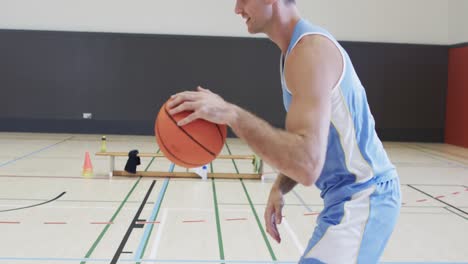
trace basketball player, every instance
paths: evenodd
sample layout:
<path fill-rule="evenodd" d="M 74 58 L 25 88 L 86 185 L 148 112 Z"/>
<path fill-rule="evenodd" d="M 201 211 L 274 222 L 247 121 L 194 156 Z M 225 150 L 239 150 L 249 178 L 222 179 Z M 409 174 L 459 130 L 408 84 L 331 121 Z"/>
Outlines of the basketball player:
<path fill-rule="evenodd" d="M 395 226 L 400 210 L 400 189 L 398 176 L 375 131 L 374 120 L 368 105 L 365 91 L 346 52 L 329 32 L 301 18 L 294 0 L 236 0 L 235 12 L 243 17 L 250 33 L 265 33 L 281 50 L 281 81 L 284 103 L 287 113 L 285 130 L 277 129 L 249 112 L 223 100 L 220 96 L 200 87 L 195 91 L 187 91 L 173 95 L 169 106 L 171 115 L 188 110 L 194 112 L 177 124 L 183 126 L 198 118 L 230 126 L 239 138 L 244 140 L 262 159 L 280 172 L 271 190 L 264 217 L 267 232 L 279 243 L 281 239 L 277 226 L 282 221 L 283 196 L 294 188 L 298 183 L 307 186 L 316 185 L 321 191 L 324 207 L 317 219 L 317 226 L 299 263 L 377 263 Z"/>

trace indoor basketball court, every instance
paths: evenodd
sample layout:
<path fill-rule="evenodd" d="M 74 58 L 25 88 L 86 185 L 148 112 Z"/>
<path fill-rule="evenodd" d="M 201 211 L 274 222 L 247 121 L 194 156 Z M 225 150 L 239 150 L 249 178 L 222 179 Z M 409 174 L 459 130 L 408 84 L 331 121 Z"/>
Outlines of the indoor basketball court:
<path fill-rule="evenodd" d="M 271 189 L 281 171 L 226 125 L 200 119 L 184 126 L 177 125 L 189 112 L 172 115 L 164 105 L 173 95 L 202 86 L 221 96 L 225 100 L 246 109 L 279 130 L 284 129 L 287 114 L 283 105 L 279 60 L 281 51 L 264 35 L 252 35 L 247 32 L 244 19 L 233 12 L 242 1 L 89 1 L 63 3 L 55 0 L 33 1 L 6 1 L 0 4 L 0 263 L 10 264 L 63 263 L 298 263 L 306 250 L 318 220 L 327 210 L 321 196 L 327 195 L 316 187 L 299 184 L 285 195 L 281 224 L 277 225 L 282 243 L 277 243 L 267 231 L 264 217 Z M 328 29 L 348 53 L 366 92 L 377 135 L 398 174 L 401 192 L 401 208 L 395 228 L 378 263 L 393 264 L 431 264 L 468 263 L 468 106 L 468 57 L 467 4 L 464 0 L 330 1 L 296 0 L 301 16 Z M 354 258 L 341 263 L 365 263 Z M 342 147 L 351 139 L 342 137 Z M 329 249 L 332 254 L 342 254 L 337 250 Z"/>

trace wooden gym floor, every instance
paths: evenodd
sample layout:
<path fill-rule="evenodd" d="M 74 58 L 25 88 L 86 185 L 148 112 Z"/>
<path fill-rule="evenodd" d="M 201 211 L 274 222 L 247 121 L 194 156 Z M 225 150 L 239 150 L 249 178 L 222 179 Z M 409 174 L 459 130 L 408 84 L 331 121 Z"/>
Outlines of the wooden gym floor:
<path fill-rule="evenodd" d="M 299 186 L 286 196 L 285 221 L 279 226 L 283 241 L 279 245 L 264 233 L 263 215 L 265 205 L 275 173 L 269 166 L 265 166 L 266 180 L 220 180 L 108 177 L 109 158 L 93 156 L 100 149 L 100 135 L 12 133 L 0 133 L 0 263 L 118 263 L 166 263 L 296 263 L 311 235 L 317 214 L 323 207 L 317 188 Z M 468 263 L 468 149 L 441 144 L 385 142 L 385 146 L 400 175 L 403 195 L 403 207 L 397 227 L 382 258 L 382 263 Z M 107 135 L 107 151 L 127 151 L 134 149 L 144 152 L 157 152 L 155 137 Z M 215 160 L 213 164 L 213 172 L 252 172 L 252 162 L 225 160 Z M 143 158 L 139 170 L 170 171 L 172 165 L 164 159 Z M 249 148 L 238 139 L 228 139 L 228 147 L 223 148 L 223 154 L 252 154 Z M 86 178 L 81 173 L 86 150 L 90 152 L 95 176 Z M 116 169 L 123 169 L 126 158 L 116 158 Z M 175 166 L 174 171 L 186 171 Z"/>

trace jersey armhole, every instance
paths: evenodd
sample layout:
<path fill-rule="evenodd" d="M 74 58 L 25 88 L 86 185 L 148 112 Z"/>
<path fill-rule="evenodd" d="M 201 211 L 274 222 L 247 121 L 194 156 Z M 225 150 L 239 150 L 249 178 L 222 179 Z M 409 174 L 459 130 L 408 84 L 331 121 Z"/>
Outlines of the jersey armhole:
<path fill-rule="evenodd" d="M 344 77 L 346 69 L 346 62 L 344 53 L 336 41 L 327 35 L 323 33 L 317 32 L 308 32 L 301 35 L 292 46 L 290 50 L 288 50 L 288 51 L 284 57 L 284 61 L 282 55 L 281 58 L 281 62 L 280 60 L 281 69 L 281 73 L 284 78 L 283 77 L 287 92 L 292 95 L 292 92 L 290 91 L 286 82 L 286 79 L 284 75 L 286 62 L 287 58 L 289 54 L 303 37 L 309 35 L 320 35 L 325 37 L 331 41 L 335 46 L 341 54 L 343 66 L 342 67 L 342 71 L 339 79 L 335 86 L 333 87 L 332 92 L 336 90 L 337 87 L 339 87 Z"/>

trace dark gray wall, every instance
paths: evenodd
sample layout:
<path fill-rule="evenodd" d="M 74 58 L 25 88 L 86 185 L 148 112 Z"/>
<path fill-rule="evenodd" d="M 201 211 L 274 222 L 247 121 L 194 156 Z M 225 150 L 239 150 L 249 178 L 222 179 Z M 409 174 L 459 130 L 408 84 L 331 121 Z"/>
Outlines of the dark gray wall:
<path fill-rule="evenodd" d="M 0 131 L 64 132 L 73 133 L 124 134 L 153 134 L 154 119 L 160 107 L 170 95 L 179 91 L 193 89 L 199 84 L 220 94 L 227 100 L 240 105 L 264 118 L 277 127 L 283 127 L 285 114 L 282 104 L 279 76 L 279 50 L 267 39 L 130 34 L 0 30 Z M 343 42 L 351 57 L 367 91 L 370 105 L 375 117 L 380 137 L 386 140 L 443 141 L 443 135 L 448 48 L 444 46 Z M 93 112 L 93 120 L 82 120 L 82 112 Z"/>
<path fill-rule="evenodd" d="M 342 45 L 348 50 L 354 65 L 365 87 L 371 109 L 376 121 L 377 130 L 380 136 L 386 140 L 411 141 L 426 141 L 443 142 L 444 138 L 446 94 L 448 82 L 448 46 L 426 45 L 391 44 L 379 43 L 346 43 Z"/>

